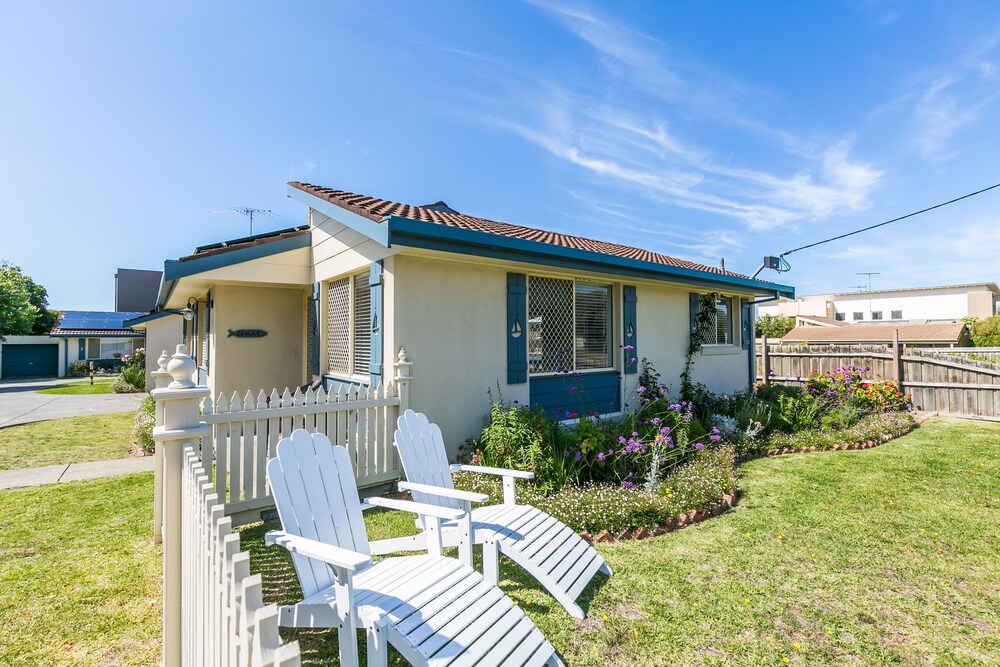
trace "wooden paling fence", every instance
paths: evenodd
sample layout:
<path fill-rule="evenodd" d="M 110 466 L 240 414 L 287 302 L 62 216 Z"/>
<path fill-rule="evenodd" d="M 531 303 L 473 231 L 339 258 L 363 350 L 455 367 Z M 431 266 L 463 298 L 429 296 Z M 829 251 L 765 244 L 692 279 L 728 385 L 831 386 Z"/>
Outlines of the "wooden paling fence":
<path fill-rule="evenodd" d="M 829 372 L 850 365 L 867 370 L 863 374 L 866 379 L 886 378 L 896 380 L 904 392 L 912 394 L 913 405 L 917 410 L 960 416 L 1000 419 L 1000 363 L 975 357 L 993 358 L 999 351 L 982 348 L 903 348 L 898 342 L 889 344 L 817 345 L 772 342 L 762 339 L 757 342 L 757 377 L 765 381 L 794 384 L 802 383 L 812 371 Z"/>

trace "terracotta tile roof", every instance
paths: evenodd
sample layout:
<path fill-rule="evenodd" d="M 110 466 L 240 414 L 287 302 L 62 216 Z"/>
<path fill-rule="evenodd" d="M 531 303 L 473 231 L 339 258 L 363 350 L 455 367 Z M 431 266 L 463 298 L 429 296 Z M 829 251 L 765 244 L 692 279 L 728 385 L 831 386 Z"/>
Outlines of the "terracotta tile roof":
<path fill-rule="evenodd" d="M 962 322 L 948 323 L 894 325 L 875 325 L 861 324 L 838 327 L 796 327 L 783 337 L 782 341 L 837 342 L 856 342 L 860 343 L 891 342 L 893 329 L 898 329 L 901 342 L 919 341 L 960 342 L 966 325 Z"/>
<path fill-rule="evenodd" d="M 263 245 L 287 238 L 304 235 L 309 233 L 308 227 L 295 227 L 284 229 L 199 247 L 190 255 L 177 259 L 181 262 L 208 256 L 220 254 L 243 248 Z"/>
<path fill-rule="evenodd" d="M 415 206 L 294 181 L 290 181 L 289 185 L 373 221 L 378 222 L 389 216 L 401 217 L 453 227 L 599 253 L 619 257 L 741 278 L 747 276 L 637 248 L 480 218 L 455 212 L 442 202 L 425 206 Z"/>

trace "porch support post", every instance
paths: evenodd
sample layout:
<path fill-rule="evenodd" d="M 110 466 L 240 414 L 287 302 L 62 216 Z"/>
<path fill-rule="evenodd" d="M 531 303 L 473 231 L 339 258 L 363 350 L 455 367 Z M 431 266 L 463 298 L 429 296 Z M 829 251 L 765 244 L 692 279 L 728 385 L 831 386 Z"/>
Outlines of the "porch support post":
<path fill-rule="evenodd" d="M 164 388 L 153 389 L 152 395 L 162 407 L 163 423 L 154 427 L 153 438 L 163 451 L 162 477 L 163 513 L 163 666 L 168 667 L 180 667 L 182 642 L 182 495 L 183 445 L 189 442 L 194 443 L 201 437 L 209 435 L 210 429 L 200 418 L 200 402 L 211 393 L 207 387 L 197 387 L 191 377 L 197 370 L 196 362 L 186 353 L 186 346 L 181 344 L 166 366 L 166 371 L 173 380 Z"/>

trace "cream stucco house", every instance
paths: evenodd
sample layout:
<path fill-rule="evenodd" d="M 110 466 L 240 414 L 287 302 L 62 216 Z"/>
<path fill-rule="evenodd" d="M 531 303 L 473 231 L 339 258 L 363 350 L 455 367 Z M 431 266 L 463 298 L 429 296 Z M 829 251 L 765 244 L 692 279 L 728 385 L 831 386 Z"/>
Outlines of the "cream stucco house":
<path fill-rule="evenodd" d="M 304 226 L 198 248 L 193 254 L 165 264 L 158 306 L 161 311 L 194 310 L 184 334 L 204 380 L 215 394 L 277 389 L 321 382 L 329 389 L 345 383 L 377 383 L 391 378 L 395 356 L 402 346 L 413 364 L 409 403 L 440 424 L 451 447 L 481 430 L 489 389 L 499 386 L 505 400 L 544 405 L 555 412 L 618 412 L 634 393 L 643 356 L 649 359 L 676 390 L 701 293 L 722 292 L 716 326 L 694 365 L 694 379 L 717 391 L 733 391 L 752 383 L 752 303 L 757 298 L 794 297 L 794 289 L 639 249 L 463 215 L 442 204 L 412 206 L 292 181 L 287 194 L 304 205 L 308 220 Z M 564 371 L 578 371 L 583 391 L 571 391 Z"/>

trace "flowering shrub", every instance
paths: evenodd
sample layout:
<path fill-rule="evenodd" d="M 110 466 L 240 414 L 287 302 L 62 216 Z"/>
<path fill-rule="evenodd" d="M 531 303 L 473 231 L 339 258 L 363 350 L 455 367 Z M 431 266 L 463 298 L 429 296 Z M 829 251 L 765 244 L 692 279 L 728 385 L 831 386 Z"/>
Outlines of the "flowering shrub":
<path fill-rule="evenodd" d="M 152 435 L 155 419 L 155 401 L 151 396 L 147 396 L 140 405 L 134 417 L 131 433 L 134 441 L 144 452 L 151 453 L 154 451 L 155 445 Z"/>
<path fill-rule="evenodd" d="M 113 381 L 111 388 L 114 393 L 127 393 L 145 391 L 145 348 L 136 348 L 132 355 L 127 355 L 120 358 L 123 363 L 119 377 Z"/>
<path fill-rule="evenodd" d="M 556 494 L 546 495 L 532 484 L 518 484 L 518 502 L 532 505 L 552 515 L 575 530 L 596 533 L 604 529 L 616 534 L 620 531 L 652 526 L 691 510 L 705 509 L 719 502 L 725 494 L 735 492 L 737 478 L 734 466 L 734 454 L 730 448 L 711 448 L 696 452 L 690 461 L 676 468 L 665 477 L 652 494 L 637 487 L 625 488 L 615 484 L 588 484 L 568 487 Z M 491 503 L 502 502 L 501 483 L 497 477 L 458 472 L 453 476 L 456 488 L 489 494 Z"/>
<path fill-rule="evenodd" d="M 906 410 L 909 401 L 908 396 L 904 395 L 894 381 L 878 377 L 873 380 L 868 381 L 863 378 L 863 373 L 871 369 L 848 365 L 834 371 L 821 373 L 815 370 L 806 378 L 805 387 L 809 394 L 819 399 L 828 410 L 839 409 L 852 409 L 863 414 Z"/>
<path fill-rule="evenodd" d="M 792 433 L 775 433 L 768 437 L 739 448 L 738 454 L 749 454 L 774 449 L 804 450 L 813 447 L 820 449 L 832 449 L 844 443 L 852 443 L 876 440 L 885 435 L 898 435 L 913 427 L 916 422 L 910 413 L 880 413 L 864 416 L 855 424 L 845 429 L 833 431 L 816 428 Z"/>

